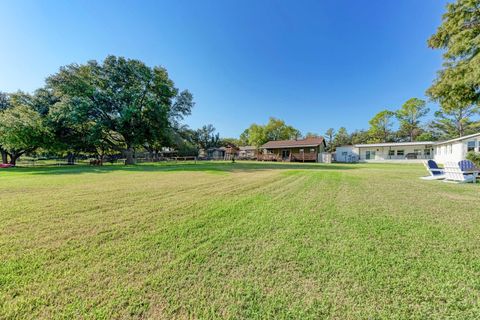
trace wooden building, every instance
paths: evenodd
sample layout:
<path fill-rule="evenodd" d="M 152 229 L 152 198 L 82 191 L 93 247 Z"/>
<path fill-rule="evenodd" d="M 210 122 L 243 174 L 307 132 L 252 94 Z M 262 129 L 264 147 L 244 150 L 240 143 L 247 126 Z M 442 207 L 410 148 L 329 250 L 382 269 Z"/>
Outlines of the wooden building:
<path fill-rule="evenodd" d="M 238 158 L 239 148 L 236 146 L 232 144 L 228 144 L 225 148 L 225 151 L 224 160 L 232 160 L 233 162 Z"/>
<path fill-rule="evenodd" d="M 239 146 L 238 157 L 239 159 L 246 160 L 255 160 L 257 157 L 257 148 L 254 146 L 241 146 L 240 148 Z"/>
<path fill-rule="evenodd" d="M 263 151 L 263 153 L 258 155 L 257 159 L 264 161 L 309 162 L 322 162 L 322 154 L 325 152 L 326 144 L 323 137 L 318 137 L 314 138 L 309 138 L 298 140 L 288 140 L 270 141 L 260 147 Z"/>

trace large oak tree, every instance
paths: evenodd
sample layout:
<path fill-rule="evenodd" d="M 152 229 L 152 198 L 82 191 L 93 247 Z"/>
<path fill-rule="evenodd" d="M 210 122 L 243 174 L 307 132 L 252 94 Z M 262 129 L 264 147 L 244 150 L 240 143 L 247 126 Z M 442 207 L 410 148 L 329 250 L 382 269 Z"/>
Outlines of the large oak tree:
<path fill-rule="evenodd" d="M 192 96 L 186 91 L 180 94 L 164 68 L 160 67 L 148 67 L 141 61 L 112 56 L 108 56 L 102 63 L 91 61 L 83 65 L 73 64 L 62 67 L 59 72 L 47 78 L 47 89 L 52 91 L 59 100 L 55 106 L 57 114 L 61 115 L 70 128 L 76 128 L 74 134 L 85 134 L 84 129 L 90 139 L 89 144 L 97 147 L 124 150 L 126 157 L 126 164 L 134 164 L 134 149 L 139 146 L 144 146 L 154 139 L 161 139 L 171 126 L 173 120 L 188 114 L 193 106 Z"/>
<path fill-rule="evenodd" d="M 266 125 L 253 124 L 248 128 L 241 134 L 240 139 L 243 144 L 248 144 L 257 147 L 259 147 L 269 141 L 297 139 L 301 137 L 301 132 L 297 129 L 290 125 L 287 125 L 283 120 L 271 117 Z"/>

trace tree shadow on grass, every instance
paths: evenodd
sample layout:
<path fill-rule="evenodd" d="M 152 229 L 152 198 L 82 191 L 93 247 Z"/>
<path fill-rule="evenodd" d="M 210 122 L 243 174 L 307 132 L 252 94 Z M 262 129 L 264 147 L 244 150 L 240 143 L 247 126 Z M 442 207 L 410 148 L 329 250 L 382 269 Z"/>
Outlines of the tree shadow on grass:
<path fill-rule="evenodd" d="M 86 165 L 64 166 L 49 166 L 27 167 L 20 167 L 8 169 L 9 172 L 16 173 L 39 174 L 51 175 L 101 173 L 108 173 L 114 171 L 143 172 L 209 172 L 214 173 L 243 172 L 269 170 L 310 170 L 314 171 L 325 170 L 349 170 L 359 168 L 354 164 L 330 164 L 308 163 L 286 163 L 264 162 L 248 162 L 238 161 L 235 163 L 220 161 L 198 161 L 196 162 L 168 162 L 146 163 L 135 165 L 113 165 L 107 164 L 103 166 L 90 166 Z"/>

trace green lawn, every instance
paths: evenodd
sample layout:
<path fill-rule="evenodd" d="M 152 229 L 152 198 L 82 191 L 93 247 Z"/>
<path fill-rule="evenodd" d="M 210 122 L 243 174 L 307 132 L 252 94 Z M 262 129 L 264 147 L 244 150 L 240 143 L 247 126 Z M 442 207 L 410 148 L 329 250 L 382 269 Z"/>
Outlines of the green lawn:
<path fill-rule="evenodd" d="M 341 165 L 251 163 L 186 163 L 130 166 L 17 168 L 0 171 L 0 318 L 164 318 L 333 319 L 478 318 L 480 310 L 480 185 L 457 185 L 417 179 L 426 172 L 421 165 L 389 165 L 383 164 Z"/>

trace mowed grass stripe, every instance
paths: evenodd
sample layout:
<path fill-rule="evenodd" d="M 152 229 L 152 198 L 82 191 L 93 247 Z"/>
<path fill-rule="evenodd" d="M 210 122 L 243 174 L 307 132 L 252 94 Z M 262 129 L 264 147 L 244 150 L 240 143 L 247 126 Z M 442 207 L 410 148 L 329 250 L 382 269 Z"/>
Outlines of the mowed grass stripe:
<path fill-rule="evenodd" d="M 478 197 L 479 185 L 454 185 L 417 179 L 424 173 L 422 166 L 374 165 L 341 166 L 311 165 L 290 165 L 209 163 L 184 166 L 151 166 L 126 170 L 113 168 L 97 173 L 68 174 L 64 168 L 55 177 L 42 168 L 42 174 L 14 172 L 17 195 L 6 196 L 27 201 L 18 205 L 8 201 L 9 212 L 0 214 L 0 221 L 9 225 L 0 232 L 0 288 L 0 317 L 43 318 L 223 318 L 274 319 L 363 318 L 475 318 L 479 310 L 479 258 L 480 211 L 472 200 Z M 53 188 L 37 188 L 41 183 L 30 184 L 33 175 Z M 114 199 L 109 192 L 95 192 L 95 187 L 105 190 L 116 190 Z M 35 195 L 33 200 L 23 195 L 22 190 Z M 44 212 L 46 202 L 52 214 Z M 73 201 L 68 195 L 77 191 Z"/>
<path fill-rule="evenodd" d="M 244 192 L 257 192 L 257 188 L 270 188 L 275 186 L 272 182 L 271 173 L 261 175 L 261 180 L 257 179 L 243 183 L 241 179 L 237 180 L 233 177 L 229 176 L 222 177 L 222 179 L 214 178 L 200 174 L 195 178 L 202 183 L 195 183 L 195 180 L 185 180 L 179 179 L 180 183 L 163 183 L 170 178 L 163 179 L 152 177 L 153 181 L 158 181 L 159 185 L 151 182 L 141 183 L 141 187 L 134 190 L 128 189 L 127 181 L 114 180 L 114 186 L 123 185 L 127 190 L 122 193 L 118 192 L 113 196 L 100 185 L 100 190 L 91 192 L 86 199 L 84 195 L 75 196 L 77 189 L 92 189 L 91 184 L 81 186 L 75 185 L 74 189 L 65 189 L 55 192 L 53 198 L 46 199 L 41 195 L 29 200 L 31 204 L 26 205 L 23 193 L 19 195 L 21 207 L 16 202 L 11 214 L 17 214 L 17 219 L 9 221 L 9 205 L 4 205 L 5 223 L 5 229 L 14 230 L 19 235 L 36 237 L 29 230 L 28 234 L 21 234 L 22 227 L 28 222 L 30 215 L 34 215 L 38 222 L 34 227 L 48 233 L 43 235 L 47 237 L 52 234 L 52 226 L 58 225 L 62 228 L 65 223 L 77 224 L 77 229 L 72 225 L 71 232 L 77 231 L 81 237 L 82 232 L 89 230 L 81 230 L 78 220 L 95 223 L 95 227 L 120 223 L 125 221 L 142 219 L 151 225 L 148 219 L 172 214 L 177 219 L 186 213 L 194 213 L 196 208 L 209 204 L 203 199 L 214 199 L 230 194 L 243 195 Z M 178 191 L 177 193 L 163 191 L 168 187 Z M 59 202 L 59 199 L 69 198 L 67 202 Z M 205 187 L 215 185 L 215 189 Z M 47 229 L 40 229 L 43 224 Z M 129 178 L 128 183 L 133 181 Z M 40 210 L 33 210 L 40 207 Z M 24 216 L 27 222 L 23 221 Z M 110 213 L 106 217 L 105 213 Z M 67 236 L 72 237 L 72 233 Z M 39 243 L 35 243 L 36 248 Z"/>
<path fill-rule="evenodd" d="M 177 272 L 171 274 L 174 279 L 162 274 L 155 283 L 158 288 L 164 288 L 169 308 L 170 315 L 175 314 L 191 315 L 189 309 L 177 304 L 171 305 L 173 301 L 188 301 L 193 299 L 206 313 L 200 314 L 200 318 L 210 316 L 212 311 L 219 312 L 222 317 L 251 317 L 256 315 L 250 312 L 256 309 L 263 311 L 256 316 L 267 315 L 269 306 L 268 297 L 279 299 L 269 282 L 279 278 L 279 274 L 272 274 L 272 272 L 288 272 L 290 268 L 290 261 L 284 261 L 285 265 L 279 265 L 278 253 L 286 254 L 284 248 L 288 248 L 292 244 L 285 232 L 290 229 L 293 214 L 295 222 L 302 218 L 298 213 L 297 201 L 291 201 L 293 194 L 304 189 L 308 178 L 300 175 L 295 182 L 289 185 L 290 193 L 285 193 L 283 198 L 276 198 L 278 202 L 268 202 L 268 195 L 254 196 L 254 200 L 249 205 L 242 203 L 241 207 L 252 212 L 246 217 L 226 226 L 221 233 L 222 237 L 196 249 L 193 253 L 189 251 L 189 256 L 177 262 L 173 267 Z M 251 294 L 257 294 L 265 300 L 265 305 L 257 305 L 259 301 L 254 301 L 243 302 L 243 307 L 237 300 L 244 295 L 246 297 Z M 174 287 L 172 291 L 169 284 L 183 282 L 188 282 L 181 286 L 187 289 L 179 293 Z M 296 208 L 294 212 L 282 205 L 289 202 Z M 264 286 L 263 290 L 255 289 L 254 284 Z M 219 275 L 224 280 L 219 283 L 215 280 Z M 191 261 L 200 262 L 205 266 L 199 268 L 198 264 Z M 217 265 L 219 260 L 224 261 L 223 265 Z M 178 297 L 172 298 L 177 293 Z M 204 270 L 208 270 L 207 276 Z M 199 315 L 197 310 L 195 314 Z"/>
<path fill-rule="evenodd" d="M 417 179 L 403 180 L 401 184 L 394 184 L 396 174 L 385 172 L 385 179 L 361 180 L 361 186 L 353 188 L 349 185 L 345 185 L 345 190 L 340 194 L 345 195 L 339 203 L 339 214 L 348 229 L 338 243 L 339 248 L 350 262 L 342 268 L 359 279 L 362 286 L 356 297 L 361 303 L 354 316 L 379 315 L 386 317 L 390 314 L 395 314 L 400 318 L 428 318 L 433 314 L 442 315 L 469 316 L 473 317 L 479 305 L 478 257 L 479 258 L 478 234 L 467 234 L 463 231 L 471 229 L 473 223 L 478 226 L 480 210 L 464 202 L 453 203 L 444 197 L 443 190 L 449 190 L 449 194 L 468 193 L 472 195 L 478 192 L 478 186 L 452 186 L 440 182 L 426 183 Z M 376 303 L 383 307 L 379 310 L 365 307 Z M 466 218 L 468 223 L 459 225 L 459 221 Z M 451 223 L 452 218 L 457 220 L 456 224 Z"/>
<path fill-rule="evenodd" d="M 82 258 L 88 261 L 90 258 L 94 258 L 91 253 L 96 251 L 91 247 L 95 245 L 97 239 L 101 244 L 106 233 L 99 232 L 95 232 L 91 235 L 87 230 L 83 230 L 83 232 L 73 233 L 71 232 L 79 228 L 82 229 L 82 223 L 86 223 L 91 227 L 90 223 L 93 223 L 95 219 L 94 217 L 89 217 L 82 220 L 80 215 L 77 217 L 80 219 L 75 221 L 75 225 L 72 225 L 72 227 L 67 229 L 69 232 L 64 237 L 69 238 L 69 242 L 67 246 L 77 246 L 80 251 L 76 253 Z M 207 203 L 217 201 L 214 199 L 210 200 L 206 200 L 202 197 L 198 197 L 199 201 L 195 201 L 198 207 L 203 207 L 208 209 Z M 243 188 L 249 189 L 253 191 L 253 185 L 239 185 L 242 187 L 230 188 L 229 190 L 234 193 L 239 190 Z M 119 252 L 116 253 L 121 260 L 122 258 L 123 254 L 119 254 L 123 250 L 117 250 L 122 248 L 122 244 L 117 241 L 116 246 L 111 248 L 109 248 Z M 71 262 L 70 258 L 71 259 L 76 260 L 76 257 L 73 256 L 71 252 L 67 250 L 66 252 L 67 256 L 60 256 L 60 260 L 66 259 L 66 261 Z M 99 217 L 97 217 L 97 223 L 101 226 L 105 222 L 101 219 L 103 215 L 103 210 L 96 210 L 100 212 L 95 214 Z M 64 265 L 56 265 L 55 268 L 69 270 L 76 267 L 75 265 Z M 53 248 L 50 248 L 49 254 L 44 261 L 54 262 L 50 260 L 55 258 L 55 252 L 51 252 Z M 136 231 L 132 230 L 126 230 L 129 238 L 134 237 Z M 145 231 L 144 226 L 137 224 L 138 232 L 140 234 Z M 170 209 L 171 211 L 180 214 L 182 208 L 175 207 Z M 146 226 L 150 226 L 155 225 L 155 221 L 144 221 Z M 80 243 L 76 243 L 75 238 L 80 235 L 84 235 Z M 54 239 L 58 239 L 62 235 L 54 233 L 50 233 Z M 199 189 L 200 194 L 205 196 L 205 189 Z M 101 256 L 96 256 L 99 253 L 95 253 L 95 254 L 96 258 L 100 259 L 104 258 Z M 124 245 L 128 248 L 132 241 L 130 241 Z M 133 201 L 131 202 L 136 203 L 141 206 L 145 204 Z M 109 255 L 108 250 L 102 249 L 107 255 Z M 117 240 L 115 236 L 112 236 L 110 240 Z M 263 180 L 264 181 L 260 184 L 264 186 L 267 181 Z M 63 247 L 59 248 L 60 251 L 65 251 Z M 37 259 L 38 257 L 38 250 L 35 253 Z M 142 252 L 142 248 L 138 248 L 140 251 L 137 252 Z M 105 217 L 107 220 L 111 220 L 111 218 Z M 220 184 L 220 188 L 225 187 Z M 192 199 L 196 198 L 193 194 Z M 239 195 L 243 195 L 240 191 Z M 92 200 L 97 202 L 97 199 Z M 51 279 L 47 279 L 48 281 L 53 280 Z M 231 185 L 229 180 L 228 184 Z M 165 228 L 168 230 L 168 226 Z M 217 179 L 214 180 L 217 182 Z M 48 225 L 48 222 L 45 223 Z M 32 245 L 36 246 L 37 244 Z M 206 177 L 202 177 L 203 179 Z M 121 236 L 118 237 L 122 238 Z"/>

